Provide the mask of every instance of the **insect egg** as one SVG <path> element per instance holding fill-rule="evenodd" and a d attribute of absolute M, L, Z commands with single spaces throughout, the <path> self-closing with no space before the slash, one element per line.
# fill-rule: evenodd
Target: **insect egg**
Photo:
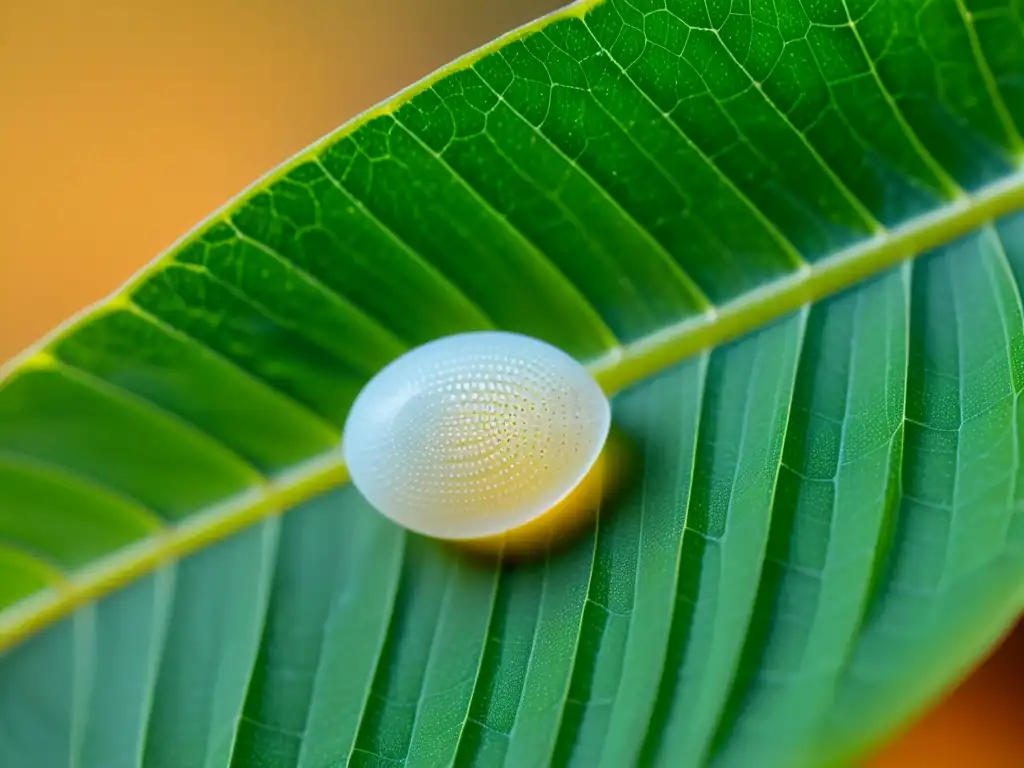
<path fill-rule="evenodd" d="M 484 331 L 447 336 L 411 350 L 384 367 L 363 389 L 354 402 L 345 426 L 342 450 L 353 484 L 378 511 L 406 528 L 437 538 L 463 540 L 493 537 L 529 524 L 571 496 L 600 458 L 611 426 L 610 403 L 586 368 L 562 350 L 531 337 L 508 332 Z"/>

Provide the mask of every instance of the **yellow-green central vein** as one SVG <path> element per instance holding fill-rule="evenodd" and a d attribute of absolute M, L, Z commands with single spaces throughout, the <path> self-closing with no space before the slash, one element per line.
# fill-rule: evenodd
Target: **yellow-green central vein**
<path fill-rule="evenodd" d="M 715 347 L 797 309 L 838 292 L 899 263 L 952 240 L 1000 216 L 1024 208 L 1024 170 L 985 189 L 836 254 L 805 269 L 746 294 L 703 315 L 660 330 L 590 363 L 589 367 L 609 396 L 660 372 L 701 351 Z M 276 478 L 264 486 L 224 502 L 167 531 L 106 557 L 73 577 L 59 581 L 52 590 L 32 596 L 0 614 L 0 652 L 87 602 L 94 601 L 148 572 L 220 540 L 257 521 L 281 513 L 313 497 L 345 484 L 349 478 L 339 450 L 311 460 Z"/>

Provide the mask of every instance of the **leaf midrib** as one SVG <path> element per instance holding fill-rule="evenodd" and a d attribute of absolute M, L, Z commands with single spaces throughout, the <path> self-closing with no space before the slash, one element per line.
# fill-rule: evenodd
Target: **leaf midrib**
<path fill-rule="evenodd" d="M 1024 169 L 990 186 L 864 241 L 700 315 L 652 333 L 590 362 L 588 367 L 609 396 L 683 361 L 688 356 L 717 346 L 813 302 L 821 300 L 930 249 L 949 242 L 1002 215 L 1024 208 Z M 6 611 L 0 619 L 0 652 L 86 603 L 96 600 L 163 564 L 173 562 L 268 516 L 279 514 L 315 496 L 342 485 L 350 479 L 338 450 L 308 461 L 246 493 L 226 501 L 161 534 L 110 555 L 57 586 L 53 592 L 36 595 Z"/>
<path fill-rule="evenodd" d="M 964 196 L 895 228 L 882 230 L 874 236 L 779 279 L 746 293 L 703 314 L 666 327 L 615 350 L 590 365 L 591 370 L 608 394 L 615 393 L 659 372 L 702 350 L 712 348 L 800 308 L 851 287 L 876 274 L 972 231 L 987 222 L 1024 207 L 1024 172 L 1023 168 L 972 195 Z"/>

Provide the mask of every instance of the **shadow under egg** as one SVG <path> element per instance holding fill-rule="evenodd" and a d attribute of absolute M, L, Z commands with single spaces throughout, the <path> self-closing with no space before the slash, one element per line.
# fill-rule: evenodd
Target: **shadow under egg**
<path fill-rule="evenodd" d="M 625 478 L 634 471 L 637 453 L 631 440 L 613 426 L 602 451 L 588 472 L 576 487 L 554 507 L 525 524 L 501 534 L 449 543 L 472 554 L 489 558 L 500 556 L 506 561 L 523 560 L 543 556 L 571 544 L 581 534 L 590 529 L 596 517 L 602 509 L 609 509 L 618 491 L 623 487 Z"/>

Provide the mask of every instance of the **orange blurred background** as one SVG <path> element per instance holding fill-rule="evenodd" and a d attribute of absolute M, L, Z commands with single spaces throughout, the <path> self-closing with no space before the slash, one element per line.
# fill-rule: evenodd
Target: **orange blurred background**
<path fill-rule="evenodd" d="M 554 0 L 363 0 L 0 0 L 0 299 L 0 361 L 12 356 L 73 312 L 107 294 L 199 220 L 266 171 L 349 118 L 453 58 L 554 7 Z M 1004 768 L 1024 766 L 1024 631 L 1020 631 L 951 697 L 872 761 L 877 768 L 902 766 Z"/>

